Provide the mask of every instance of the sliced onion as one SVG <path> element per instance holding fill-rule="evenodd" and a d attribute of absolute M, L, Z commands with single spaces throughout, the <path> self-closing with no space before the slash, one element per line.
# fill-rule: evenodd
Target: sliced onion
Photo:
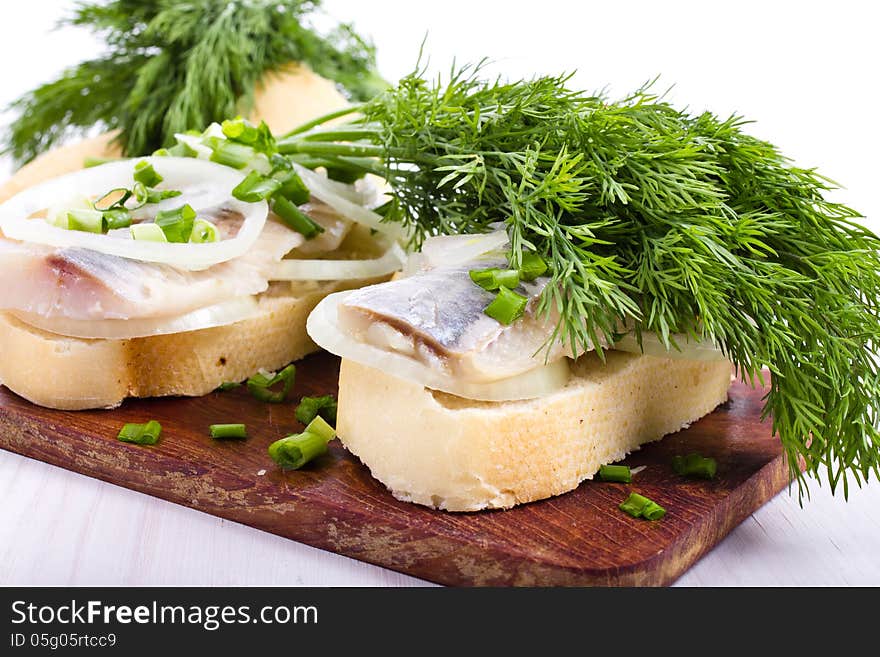
<path fill-rule="evenodd" d="M 395 241 L 381 257 L 375 259 L 347 260 L 288 259 L 272 264 L 268 278 L 273 281 L 288 281 L 309 280 L 320 281 L 365 279 L 388 275 L 400 270 L 406 260 L 406 254 Z"/>
<path fill-rule="evenodd" d="M 322 300 L 307 319 L 307 332 L 318 345 L 334 354 L 383 371 L 396 377 L 422 385 L 428 388 L 445 392 L 469 399 L 488 401 L 506 401 L 536 398 L 553 392 L 565 386 L 571 376 L 567 358 L 563 358 L 516 376 L 489 383 L 476 383 L 461 380 L 402 354 L 388 351 L 356 340 L 341 329 L 338 323 L 338 306 L 351 292 L 334 293 Z"/>
<path fill-rule="evenodd" d="M 490 233 L 482 234 L 454 235 L 433 237 L 425 241 L 419 253 L 411 255 L 404 270 L 404 275 L 411 275 L 415 273 L 440 267 L 454 267 L 476 261 L 483 255 L 501 250 L 510 242 L 505 231 L 496 231 Z"/>
<path fill-rule="evenodd" d="M 36 314 L 20 312 L 11 313 L 25 323 L 47 332 L 70 337 L 89 339 L 128 339 L 151 336 L 181 333 L 228 325 L 252 317 L 258 309 L 257 298 L 253 296 L 237 297 L 229 301 L 195 310 L 186 314 L 173 317 L 134 319 L 75 320 L 64 318 L 49 318 Z"/>
<path fill-rule="evenodd" d="M 641 348 L 634 333 L 628 333 L 620 340 L 614 344 L 613 348 L 617 350 L 663 358 L 708 361 L 725 360 L 727 356 L 710 340 L 695 341 L 685 334 L 675 334 L 669 337 L 679 348 L 668 349 L 656 334 L 652 332 L 642 332 L 642 346 Z"/>
<path fill-rule="evenodd" d="M 231 198 L 231 190 L 245 177 L 241 172 L 220 165 L 191 158 L 149 157 L 136 160 L 122 160 L 79 171 L 53 179 L 19 193 L 0 206 L 0 228 L 7 238 L 62 248 L 74 247 L 146 262 L 161 263 L 188 270 L 201 270 L 243 255 L 254 245 L 266 222 L 268 207 L 265 202 L 245 203 Z M 99 196 L 114 188 L 132 185 L 133 163 L 142 159 L 149 161 L 164 178 L 163 188 L 183 190 L 184 195 L 170 200 L 170 205 L 177 207 L 188 201 L 197 212 L 220 204 L 244 216 L 244 222 L 235 238 L 218 242 L 201 244 L 163 243 L 131 240 L 122 235 L 104 235 L 59 228 L 40 218 L 30 218 L 33 214 L 50 206 L 59 199 L 67 199 L 79 194 L 91 197 Z M 198 192 L 191 200 L 187 196 L 188 188 Z M 209 185 L 215 191 L 205 192 Z"/>
<path fill-rule="evenodd" d="M 340 184 L 295 163 L 294 168 L 313 195 L 331 207 L 344 217 L 375 230 L 387 236 L 396 241 L 402 241 L 407 238 L 400 224 L 383 222 L 381 216 L 347 197 L 349 192 L 341 193 Z M 358 201 L 362 200 L 357 192 L 352 187 L 352 192 L 358 195 Z"/>

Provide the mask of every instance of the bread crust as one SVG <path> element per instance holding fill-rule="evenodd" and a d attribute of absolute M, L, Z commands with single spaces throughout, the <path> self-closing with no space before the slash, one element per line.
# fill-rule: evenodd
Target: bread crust
<path fill-rule="evenodd" d="M 608 352 L 604 365 L 594 354 L 583 357 L 573 366 L 573 378 L 565 388 L 540 399 L 508 402 L 473 401 L 434 391 L 344 358 L 340 374 L 338 433 L 341 440 L 398 499 L 450 511 L 470 511 L 509 507 L 567 492 L 594 475 L 602 464 L 615 462 L 642 445 L 688 426 L 726 400 L 733 366 L 727 361 L 700 362 Z"/>

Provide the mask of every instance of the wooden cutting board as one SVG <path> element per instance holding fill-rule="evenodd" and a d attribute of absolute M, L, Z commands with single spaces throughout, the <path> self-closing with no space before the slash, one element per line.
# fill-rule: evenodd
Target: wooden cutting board
<path fill-rule="evenodd" d="M 629 466 L 647 466 L 630 485 L 587 481 L 570 494 L 508 510 L 452 515 L 395 500 L 336 440 L 328 454 L 301 471 L 282 473 L 266 455 L 270 442 L 303 428 L 293 417 L 295 402 L 273 405 L 257 402 L 242 388 L 195 399 L 174 398 L 130 401 L 113 411 L 64 412 L 39 408 L 0 387 L 0 447 L 27 456 L 333 552 L 440 583 L 454 585 L 665 585 L 672 582 L 743 520 L 788 484 L 788 470 L 768 424 L 760 421 L 762 391 L 734 383 L 727 403 L 688 429 L 643 448 L 625 461 Z M 320 353 L 297 364 L 296 397 L 336 392 L 338 358 Z M 672 456 L 694 451 L 718 459 L 718 477 L 710 482 L 677 477 L 669 466 Z M 163 439 L 152 448 L 117 442 L 118 429 L 126 422 L 144 422 L 152 418 L 162 423 Z M 668 514 L 659 523 L 633 519 L 616 508 L 633 489 L 665 506 Z M 208 436 L 209 424 L 245 421 L 251 437 L 246 441 L 215 441 Z"/>

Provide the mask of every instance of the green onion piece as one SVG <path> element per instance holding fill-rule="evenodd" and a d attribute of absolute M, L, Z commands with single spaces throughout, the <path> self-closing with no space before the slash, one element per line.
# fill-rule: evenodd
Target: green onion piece
<path fill-rule="evenodd" d="M 483 312 L 490 317 L 505 325 L 510 325 L 522 316 L 528 302 L 528 298 L 510 290 L 505 287 L 501 287 L 496 297 L 486 308 Z"/>
<path fill-rule="evenodd" d="M 632 493 L 624 502 L 619 505 L 619 509 L 627 513 L 635 518 L 644 518 L 652 521 L 661 519 L 666 513 L 663 508 L 648 498 L 636 493 Z"/>
<path fill-rule="evenodd" d="M 309 201 L 311 195 L 309 190 L 298 174 L 292 170 L 276 170 L 272 174 L 273 178 L 279 181 L 280 187 L 277 193 L 279 197 L 283 197 L 295 205 L 301 205 Z"/>
<path fill-rule="evenodd" d="M 182 142 L 179 142 L 167 150 L 169 156 L 182 157 L 197 157 L 197 151 L 187 144 Z"/>
<path fill-rule="evenodd" d="M 139 224 L 133 224 L 130 228 L 131 235 L 134 240 L 160 242 L 169 242 L 164 232 L 160 227 L 153 223 L 141 223 Z"/>
<path fill-rule="evenodd" d="M 281 182 L 273 178 L 268 178 L 255 171 L 251 171 L 232 191 L 233 197 L 241 201 L 252 203 L 262 201 L 267 199 L 280 189 Z"/>
<path fill-rule="evenodd" d="M 673 457 L 672 464 L 673 470 L 678 474 L 682 476 L 693 477 L 707 479 L 713 479 L 717 473 L 717 464 L 716 460 L 712 458 L 704 457 L 697 453 L 691 453 L 685 457 L 679 456 Z"/>
<path fill-rule="evenodd" d="M 611 482 L 630 483 L 632 479 L 630 468 L 628 466 L 618 465 L 601 465 L 599 472 L 599 478 L 603 481 Z"/>
<path fill-rule="evenodd" d="M 160 423 L 154 420 L 152 420 L 144 424 L 131 423 L 124 425 L 117 436 L 118 440 L 125 442 L 143 445 L 153 445 L 157 443 L 161 435 L 162 428 Z"/>
<path fill-rule="evenodd" d="M 247 438 L 246 428 L 246 424 L 214 424 L 209 427 L 212 438 L 217 439 L 243 439 Z"/>
<path fill-rule="evenodd" d="M 160 148 L 155 151 L 152 154 L 153 157 L 166 157 L 171 156 L 171 152 L 166 148 Z"/>
<path fill-rule="evenodd" d="M 502 270 L 498 268 L 489 268 L 481 270 L 471 270 L 469 274 L 472 281 L 484 289 L 490 291 L 497 290 L 502 287 L 513 289 L 519 285 L 520 279 L 518 271 L 514 270 Z"/>
<path fill-rule="evenodd" d="M 91 168 L 112 162 L 116 161 L 120 158 L 105 158 L 90 156 L 84 158 L 83 164 L 84 168 Z"/>
<path fill-rule="evenodd" d="M 146 191 L 146 204 L 158 203 L 164 200 L 180 196 L 183 192 L 176 190 L 157 190 L 149 188 Z"/>
<path fill-rule="evenodd" d="M 327 177 L 332 180 L 345 184 L 353 184 L 365 175 L 364 171 L 346 169 L 337 167 L 327 166 Z"/>
<path fill-rule="evenodd" d="M 286 399 L 294 383 L 296 370 L 294 365 L 289 365 L 277 373 L 269 376 L 259 373 L 248 379 L 247 384 L 248 389 L 255 398 L 261 401 L 269 403 L 281 403 Z M 282 389 L 278 391 L 271 390 L 272 387 L 282 383 Z"/>
<path fill-rule="evenodd" d="M 177 243 L 185 243 L 189 241 L 193 230 L 194 221 L 196 217 L 196 212 L 188 203 L 182 206 L 173 210 L 161 211 L 156 214 L 155 221 L 155 225 L 159 226 L 165 234 L 168 242 Z"/>
<path fill-rule="evenodd" d="M 245 167 L 255 159 L 256 153 L 254 149 L 245 145 L 217 138 L 209 138 L 207 141 L 212 150 L 210 160 L 236 169 L 241 169 Z"/>
<path fill-rule="evenodd" d="M 527 281 L 531 281 L 544 274 L 549 267 L 540 255 L 533 253 L 525 253 L 522 258 L 522 263 L 519 272 L 521 279 Z"/>
<path fill-rule="evenodd" d="M 303 424 L 307 425 L 319 416 L 331 424 L 336 425 L 338 407 L 337 402 L 333 395 L 327 395 L 315 397 L 303 397 L 295 412 L 296 419 Z"/>
<path fill-rule="evenodd" d="M 244 144 L 250 145 L 260 152 L 264 153 L 268 153 L 276 150 L 275 141 L 267 124 L 262 120 L 258 127 L 241 117 L 235 119 L 223 121 L 221 127 L 224 135 L 230 140 Z"/>
<path fill-rule="evenodd" d="M 123 208 L 116 208 L 103 211 L 103 214 L 108 232 L 110 230 L 130 227 L 132 224 L 132 218 L 129 212 Z"/>
<path fill-rule="evenodd" d="M 323 436 L 308 432 L 288 436 L 271 444 L 268 449 L 269 456 L 284 470 L 293 470 L 301 468 L 315 458 L 324 454 L 328 451 L 327 445 L 328 441 Z"/>
<path fill-rule="evenodd" d="M 106 232 L 106 224 L 103 213 L 97 210 L 80 209 L 72 210 L 67 213 L 68 225 L 70 230 L 80 231 L 100 234 Z"/>
<path fill-rule="evenodd" d="M 146 160 L 142 160 L 135 165 L 133 177 L 136 182 L 140 182 L 147 187 L 155 187 L 165 179 L 156 172 L 152 164 Z"/>
<path fill-rule="evenodd" d="M 110 210 L 124 207 L 125 202 L 132 196 L 133 192 L 126 188 L 114 188 L 95 201 L 93 205 L 95 209 L 102 211 Z"/>
<path fill-rule="evenodd" d="M 306 427 L 305 432 L 314 434 L 320 436 L 329 442 L 331 440 L 336 437 L 336 430 L 329 424 L 322 417 L 318 416 L 311 421 Z"/>
<path fill-rule="evenodd" d="M 285 197 L 280 196 L 275 198 L 274 203 L 272 208 L 276 215 L 281 218 L 284 223 L 292 229 L 300 233 L 307 239 L 311 239 L 324 232 L 324 228 L 318 224 L 304 213 L 295 205 Z"/>
<path fill-rule="evenodd" d="M 218 386 L 217 390 L 226 391 L 237 388 L 241 386 L 241 382 L 223 382 Z"/>
<path fill-rule="evenodd" d="M 190 242 L 195 243 L 204 243 L 217 242 L 219 239 L 219 233 L 217 227 L 212 223 L 203 219 L 197 219 L 193 225 L 192 232 L 190 238 Z"/>

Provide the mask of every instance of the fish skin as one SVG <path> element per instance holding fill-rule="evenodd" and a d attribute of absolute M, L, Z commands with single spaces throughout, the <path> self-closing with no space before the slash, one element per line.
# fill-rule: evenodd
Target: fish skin
<path fill-rule="evenodd" d="M 141 262 L 81 249 L 61 249 L 0 238 L 0 275 L 6 284 L 0 288 L 0 310 L 17 310 L 49 317 L 64 317 L 81 320 L 168 317 L 182 314 L 238 296 L 258 294 L 268 288 L 267 267 L 303 242 L 301 235 L 274 221 L 269 221 L 252 249 L 246 255 L 201 271 L 183 271 L 167 265 Z M 228 236 L 237 232 L 233 217 L 219 217 L 221 232 Z"/>

